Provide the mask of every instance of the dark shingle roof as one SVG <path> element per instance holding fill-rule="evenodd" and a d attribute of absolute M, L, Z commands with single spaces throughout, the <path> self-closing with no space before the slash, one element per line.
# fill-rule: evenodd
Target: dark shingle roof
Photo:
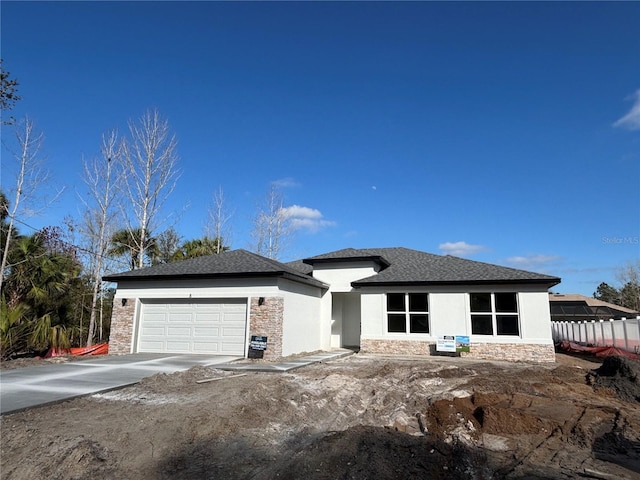
<path fill-rule="evenodd" d="M 342 261 L 368 258 L 375 259 L 383 259 L 389 266 L 383 269 L 375 275 L 353 282 L 353 287 L 405 285 L 446 284 L 479 284 L 514 283 L 533 283 L 554 285 L 560 282 L 560 278 L 552 276 L 506 267 L 450 256 L 437 255 L 404 248 L 374 248 L 370 249 L 346 249 L 305 259 L 305 263 L 311 264 L 333 260 Z"/>
<path fill-rule="evenodd" d="M 323 263 L 345 262 L 365 260 L 369 260 L 379 264 L 383 269 L 390 265 L 388 261 L 380 254 L 376 254 L 375 251 L 387 249 L 358 249 L 349 248 L 330 253 L 316 256 L 302 260 L 304 264 L 312 265 Z"/>
<path fill-rule="evenodd" d="M 226 252 L 216 255 L 204 256 L 178 262 L 163 264 L 141 269 L 105 276 L 102 280 L 117 282 L 136 280 L 182 279 L 189 278 L 220 278 L 275 277 L 280 276 L 291 280 L 316 286 L 326 288 L 325 284 L 305 274 L 299 270 L 287 265 L 247 251 L 240 249 Z"/>
<path fill-rule="evenodd" d="M 312 266 L 307 264 L 302 260 L 298 260 L 294 261 L 291 261 L 286 263 L 286 265 L 306 275 L 312 275 L 313 270 Z"/>
<path fill-rule="evenodd" d="M 327 289 L 327 285 L 312 277 L 313 265 L 331 262 L 340 262 L 370 260 L 378 263 L 381 267 L 380 271 L 372 276 L 352 282 L 353 287 L 405 285 L 450 284 L 480 284 L 525 283 L 545 284 L 549 287 L 560 283 L 560 278 L 552 276 L 506 267 L 450 256 L 437 255 L 400 247 L 396 248 L 346 249 L 284 264 L 244 250 L 236 250 L 203 257 L 105 276 L 102 280 L 118 282 L 137 280 L 184 279 L 189 278 L 238 278 L 261 277 L 281 277 Z"/>

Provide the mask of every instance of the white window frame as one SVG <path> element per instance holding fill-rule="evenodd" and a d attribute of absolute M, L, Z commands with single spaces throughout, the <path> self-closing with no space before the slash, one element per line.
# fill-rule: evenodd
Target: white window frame
<path fill-rule="evenodd" d="M 518 292 L 510 291 L 480 291 L 476 292 L 471 292 L 467 294 L 469 310 L 469 331 L 472 335 L 487 338 L 502 338 L 507 337 L 518 338 L 522 338 L 522 329 L 520 311 L 520 301 Z M 495 298 L 496 294 L 511 294 L 515 295 L 516 308 L 517 312 L 496 312 L 496 302 Z M 518 334 L 499 334 L 498 331 L 497 316 L 516 316 L 517 318 Z M 491 306 L 491 311 L 481 312 L 477 311 L 475 312 L 471 310 L 471 296 L 475 294 L 490 294 Z M 492 334 L 473 333 L 473 315 L 483 315 L 491 318 L 492 326 Z"/>
<path fill-rule="evenodd" d="M 384 309 L 385 333 L 391 335 L 408 335 L 431 336 L 431 320 L 429 311 L 430 309 L 430 296 L 428 292 L 385 292 L 384 297 Z M 411 332 L 411 314 L 420 315 L 426 315 L 427 318 L 428 332 Z M 388 300 L 387 296 L 390 295 L 404 295 L 405 299 L 405 311 L 388 311 Z M 409 296 L 412 295 L 426 295 L 427 299 L 427 311 L 418 311 L 410 310 L 410 305 Z M 405 332 L 397 332 L 389 331 L 389 315 L 405 315 Z"/>

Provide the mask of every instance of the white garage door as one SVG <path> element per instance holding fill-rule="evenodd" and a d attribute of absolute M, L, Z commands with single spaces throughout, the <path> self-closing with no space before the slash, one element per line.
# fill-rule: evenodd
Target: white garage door
<path fill-rule="evenodd" d="M 142 302 L 142 307 L 138 346 L 138 352 L 199 353 L 234 355 L 245 355 L 246 301 L 242 299 L 213 300 L 209 299 L 191 299 L 189 300 L 161 300 L 146 300 Z"/>

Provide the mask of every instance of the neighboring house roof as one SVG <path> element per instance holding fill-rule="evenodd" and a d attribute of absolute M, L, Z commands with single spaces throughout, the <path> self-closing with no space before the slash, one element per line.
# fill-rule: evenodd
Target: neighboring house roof
<path fill-rule="evenodd" d="M 638 312 L 628 308 L 593 298 L 577 294 L 551 294 L 549 296 L 552 320 L 585 320 L 595 318 L 632 317 L 638 316 Z"/>
<path fill-rule="evenodd" d="M 303 273 L 287 265 L 247 251 L 240 249 L 214 255 L 204 256 L 177 262 L 163 264 L 141 269 L 110 275 L 104 276 L 102 280 L 117 282 L 136 280 L 149 280 L 199 278 L 237 278 L 260 277 L 282 277 L 290 280 L 323 288 L 328 288 L 326 284 Z"/>
<path fill-rule="evenodd" d="M 445 255 L 438 255 L 400 247 L 394 248 L 346 249 L 305 259 L 304 263 L 311 265 L 321 263 L 368 259 L 378 262 L 384 268 L 374 275 L 351 283 L 353 287 L 404 285 L 453 284 L 481 284 L 526 283 L 546 284 L 550 286 L 560 283 L 560 278 L 552 276 Z"/>
<path fill-rule="evenodd" d="M 406 285 L 455 284 L 510 284 L 514 283 L 543 284 L 549 287 L 560 283 L 560 278 L 446 255 L 442 256 L 399 247 L 399 248 L 345 249 L 284 264 L 244 250 L 227 251 L 220 254 L 202 257 L 135 270 L 103 277 L 105 281 L 120 281 L 160 279 L 209 278 L 244 278 L 260 276 L 278 276 L 328 289 L 326 284 L 312 277 L 313 266 L 325 263 L 338 263 L 360 261 L 373 261 L 381 267 L 377 274 L 352 282 L 352 287 Z"/>

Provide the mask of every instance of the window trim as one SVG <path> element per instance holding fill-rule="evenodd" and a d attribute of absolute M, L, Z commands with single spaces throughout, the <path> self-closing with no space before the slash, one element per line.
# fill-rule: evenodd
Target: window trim
<path fill-rule="evenodd" d="M 384 328 L 385 334 L 392 335 L 408 335 L 431 336 L 430 300 L 430 295 L 428 292 L 418 291 L 406 291 L 402 292 L 384 292 Z M 425 315 L 427 318 L 427 332 L 411 332 L 411 319 L 412 315 Z M 404 295 L 404 311 L 388 311 L 388 295 Z M 389 331 L 389 315 L 404 315 L 405 321 L 405 327 L 404 331 Z M 410 310 L 410 295 L 426 295 L 426 311 Z"/>
<path fill-rule="evenodd" d="M 520 307 L 520 296 L 518 291 L 479 291 L 477 292 L 468 292 L 467 296 L 469 313 L 469 330 L 472 336 L 476 336 L 484 338 L 503 338 L 507 337 L 516 338 L 522 338 L 522 327 Z M 516 312 L 507 312 L 497 311 L 496 306 L 496 294 L 513 294 L 515 297 L 515 302 Z M 471 306 L 472 302 L 471 297 L 475 294 L 490 294 L 491 311 L 479 311 L 475 312 L 471 310 Z M 518 333 L 516 334 L 504 334 L 498 333 L 498 317 L 513 317 L 516 316 Z M 492 334 L 478 333 L 473 332 L 473 316 L 485 316 L 491 318 Z"/>

